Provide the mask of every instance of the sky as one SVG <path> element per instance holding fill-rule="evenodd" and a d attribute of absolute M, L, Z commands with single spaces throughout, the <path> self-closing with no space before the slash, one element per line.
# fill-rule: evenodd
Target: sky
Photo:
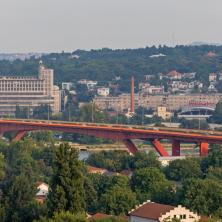
<path fill-rule="evenodd" d="M 198 41 L 218 43 L 222 43 L 222 30 L 221 26 L 222 20 L 222 0 L 0 0 L 0 53 L 33 52 L 57 52 L 66 51 L 70 52 L 79 49 L 96 49 L 105 47 L 112 48 L 135 48 L 163 44 L 171 46 L 178 44 L 187 44 Z"/>

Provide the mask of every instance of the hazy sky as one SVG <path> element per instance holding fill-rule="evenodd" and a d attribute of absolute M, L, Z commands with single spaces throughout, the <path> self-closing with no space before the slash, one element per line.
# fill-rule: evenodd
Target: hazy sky
<path fill-rule="evenodd" d="M 163 44 L 171 45 L 174 44 L 186 44 L 195 41 L 202 41 L 222 43 L 222 0 L 0 0 L 0 52 L 38 52 L 73 51 L 79 48 L 86 49 L 107 47 L 114 48 L 132 48 Z"/>

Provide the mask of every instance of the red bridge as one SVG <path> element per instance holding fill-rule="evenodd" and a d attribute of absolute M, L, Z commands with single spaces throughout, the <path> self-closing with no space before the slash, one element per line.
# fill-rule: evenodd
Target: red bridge
<path fill-rule="evenodd" d="M 20 120 L 5 120 L 1 119 L 0 122 L 0 133 L 11 132 L 16 131 L 17 133 L 15 140 L 20 140 L 24 136 L 26 132 L 33 131 L 47 130 L 54 131 L 60 131 L 64 132 L 75 133 L 109 139 L 116 141 L 121 141 L 125 144 L 128 149 L 130 153 L 135 154 L 138 150 L 134 143 L 133 143 L 132 139 L 137 139 L 146 140 L 150 141 L 153 146 L 160 155 L 161 156 L 169 156 L 168 152 L 165 150 L 160 141 L 163 139 L 166 139 L 172 141 L 172 156 L 180 156 L 180 142 L 191 142 L 195 143 L 199 146 L 199 150 L 200 156 L 206 156 L 208 153 L 208 144 L 222 144 L 222 134 L 217 134 L 207 133 L 202 131 L 193 133 L 183 131 L 181 132 L 171 128 L 169 129 L 160 130 L 156 128 L 150 129 L 143 129 L 137 128 L 130 126 L 106 125 L 85 123 L 75 123 L 50 121 Z"/>

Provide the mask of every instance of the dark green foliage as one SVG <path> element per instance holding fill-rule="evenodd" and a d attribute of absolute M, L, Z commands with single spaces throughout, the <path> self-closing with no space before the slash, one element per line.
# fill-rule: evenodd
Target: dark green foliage
<path fill-rule="evenodd" d="M 132 156 L 133 161 L 132 159 L 132 169 L 138 169 L 148 167 L 153 167 L 160 168 L 160 163 L 157 156 L 155 152 L 151 151 L 148 154 L 144 152 L 137 152 L 133 158 Z"/>
<path fill-rule="evenodd" d="M 30 114 L 30 111 L 28 107 L 25 107 L 23 108 L 18 105 L 16 106 L 15 117 L 18 118 L 29 118 Z"/>
<path fill-rule="evenodd" d="M 84 181 L 82 171 L 83 167 L 81 161 L 78 160 L 78 154 L 77 150 L 73 149 L 67 144 L 62 144 L 55 150 L 55 161 L 53 167 L 53 174 L 50 186 L 51 187 L 48 198 L 48 205 L 51 216 L 55 212 L 59 212 L 64 210 L 76 213 L 84 212 L 85 210 L 84 184 Z"/>
<path fill-rule="evenodd" d="M 207 171 L 206 178 L 214 180 L 218 180 L 222 182 L 222 167 L 209 167 Z"/>
<path fill-rule="evenodd" d="M 222 204 L 222 184 L 216 181 L 207 179 L 203 180 L 199 179 L 188 179 L 183 185 L 180 192 L 180 199 L 182 204 L 187 207 L 201 214 L 206 215 L 214 214 L 221 206 Z"/>
<path fill-rule="evenodd" d="M 110 217 L 99 219 L 94 219 L 90 221 L 97 222 L 125 222 L 125 218 L 113 216 L 110 216 Z"/>
<path fill-rule="evenodd" d="M 212 149 L 210 151 L 208 156 L 203 159 L 201 163 L 201 167 L 204 172 L 206 172 L 209 167 L 222 167 L 222 147 L 219 145 L 212 145 Z"/>
<path fill-rule="evenodd" d="M 205 130 L 209 129 L 209 126 L 206 120 L 200 120 L 196 119 L 190 120 L 182 119 L 180 123 L 180 128 L 198 129 Z"/>
<path fill-rule="evenodd" d="M 4 177 L 5 175 L 6 165 L 4 157 L 2 153 L 0 153 L 0 182 Z"/>
<path fill-rule="evenodd" d="M 120 76 L 122 80 L 118 81 L 121 87 L 120 89 L 125 92 L 129 92 L 130 80 L 131 75 L 134 75 L 138 81 L 144 80 L 144 74 L 149 73 L 155 74 L 168 72 L 172 70 L 177 70 L 181 72 L 197 72 L 197 78 L 206 82 L 208 81 L 208 74 L 212 72 L 222 71 L 221 58 L 222 46 L 205 46 L 177 46 L 173 48 L 165 46 L 155 47 L 156 46 L 136 49 L 117 50 L 105 49 L 87 51 L 79 50 L 72 53 L 80 56 L 80 58 L 74 60 L 70 58 L 71 53 L 54 53 L 46 55 L 41 58 L 46 65 L 55 70 L 55 79 L 56 83 L 59 83 L 72 80 L 74 82 L 77 80 L 86 78 L 87 79 L 97 80 L 102 83 L 113 80 L 115 76 Z M 17 60 L 13 62 L 7 61 L 0 61 L 0 72 L 9 75 L 19 75 L 24 74 L 28 75 L 37 73 L 38 59 L 31 58 L 31 59 L 23 61 Z M 155 58 L 151 58 L 148 56 L 159 53 L 163 53 L 167 57 Z M 205 55 L 210 51 L 215 52 L 218 56 L 212 59 Z M 157 77 L 151 81 L 158 83 Z"/>
<path fill-rule="evenodd" d="M 137 202 L 135 193 L 133 193 L 129 186 L 115 185 L 105 193 L 101 195 L 99 206 L 99 209 L 103 212 L 110 214 L 116 215 L 125 214 L 135 206 Z"/>
<path fill-rule="evenodd" d="M 212 121 L 216 123 L 221 124 L 222 122 L 222 102 L 220 101 L 216 106 L 215 110 L 213 114 L 210 119 Z"/>
<path fill-rule="evenodd" d="M 43 104 L 39 106 L 35 108 L 34 107 L 33 114 L 33 118 L 38 119 L 49 119 L 51 117 L 52 113 L 51 106 L 47 104 Z"/>
<path fill-rule="evenodd" d="M 164 174 L 162 173 L 160 169 L 152 167 L 148 167 L 150 168 L 143 168 L 135 171 L 131 179 L 131 182 L 133 190 L 135 191 L 140 202 L 142 202 L 149 199 L 155 199 L 159 192 L 163 192 L 167 190 L 169 186 L 169 181 L 166 179 Z"/>
<path fill-rule="evenodd" d="M 144 152 L 139 152 L 134 155 L 136 156 L 130 156 L 127 152 L 119 151 L 101 151 L 103 152 L 95 153 L 91 154 L 87 161 L 88 164 L 94 166 L 107 169 L 111 171 L 120 172 L 121 170 L 132 169 L 137 169 L 147 167 L 155 167 L 160 168 L 160 163 L 157 158 L 157 155 L 153 152 L 149 152 L 148 154 Z"/>
<path fill-rule="evenodd" d="M 103 168 L 105 168 L 111 171 L 119 172 L 120 171 L 123 169 L 129 169 L 131 164 L 131 158 L 127 152 L 119 151 L 101 151 L 103 152 L 96 153 L 92 153 L 87 160 L 87 164 L 98 167 Z"/>
<path fill-rule="evenodd" d="M 52 218 L 49 219 L 45 217 L 46 218 L 42 218 L 38 220 L 33 221 L 36 222 L 87 222 L 86 216 L 83 214 L 74 214 L 68 211 L 62 211 L 60 212 L 55 212 Z"/>
<path fill-rule="evenodd" d="M 202 175 L 200 164 L 200 160 L 196 158 L 185 158 L 187 159 L 179 160 L 175 160 L 169 163 L 169 166 L 166 167 L 165 172 L 166 175 L 168 179 L 178 181 L 182 181 L 188 178 L 200 178 Z"/>

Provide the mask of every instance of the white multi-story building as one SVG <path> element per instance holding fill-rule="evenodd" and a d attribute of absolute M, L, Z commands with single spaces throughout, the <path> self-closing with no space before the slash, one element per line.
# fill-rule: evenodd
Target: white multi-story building
<path fill-rule="evenodd" d="M 70 91 L 73 85 L 72 82 L 63 82 L 62 84 L 62 88 L 63 90 L 67 90 Z"/>
<path fill-rule="evenodd" d="M 39 70 L 38 77 L 25 76 L 21 77 L 17 76 L 0 76 L 0 116 L 14 116 L 17 105 L 21 107 L 28 107 L 32 111 L 36 107 L 43 104 L 50 106 L 52 110 L 53 114 L 60 113 L 60 92 L 59 87 L 53 84 L 54 80 L 54 70 L 46 68 L 41 61 L 39 65 Z"/>
<path fill-rule="evenodd" d="M 97 90 L 97 94 L 101 96 L 108 96 L 110 92 L 110 89 L 105 87 L 101 87 L 103 88 L 98 88 Z"/>

